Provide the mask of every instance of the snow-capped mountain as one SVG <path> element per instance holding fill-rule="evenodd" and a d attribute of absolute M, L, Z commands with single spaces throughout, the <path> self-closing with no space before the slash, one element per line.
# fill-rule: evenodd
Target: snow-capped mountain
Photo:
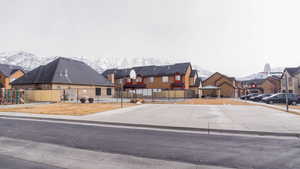
<path fill-rule="evenodd" d="M 284 69 L 284 67 L 276 67 L 278 68 L 273 68 L 271 69 L 271 73 L 269 74 L 267 74 L 264 72 L 255 73 L 244 77 L 238 78 L 238 80 L 245 81 L 245 80 L 260 79 L 264 79 L 271 75 L 275 75 L 280 76 Z"/>
<path fill-rule="evenodd" d="M 84 62 L 89 65 L 96 70 L 101 73 L 106 69 L 117 68 L 122 68 L 138 66 L 155 65 L 159 65 L 172 64 L 181 61 L 179 61 L 174 58 L 170 58 L 166 59 L 155 57 L 142 57 L 124 58 L 120 59 L 120 57 L 103 57 L 94 59 L 81 56 L 83 57 L 70 57 L 73 59 L 79 60 Z M 43 56 L 38 56 L 34 54 L 23 51 L 15 51 L 13 52 L 4 52 L 0 53 L 0 63 L 5 64 L 17 65 L 22 67 L 26 70 L 31 70 L 41 65 L 44 65 L 55 59 L 60 56 L 53 56 L 49 57 Z M 207 77 L 212 74 L 211 72 L 201 68 L 200 66 L 193 65 L 193 68 L 198 70 L 199 76 L 203 77 Z"/>

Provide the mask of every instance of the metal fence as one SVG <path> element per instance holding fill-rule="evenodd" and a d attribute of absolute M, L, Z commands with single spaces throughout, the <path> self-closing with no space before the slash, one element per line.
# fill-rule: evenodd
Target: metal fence
<path fill-rule="evenodd" d="M 119 103 L 124 102 L 133 102 L 133 100 L 141 99 L 146 102 L 171 102 L 182 101 L 189 98 L 194 98 L 198 97 L 197 93 L 193 90 L 182 90 L 160 89 L 142 89 L 128 90 L 124 91 L 119 89 L 115 89 L 108 94 L 106 91 L 102 90 L 98 95 L 95 88 L 72 88 L 70 89 L 46 90 L 22 90 L 4 89 L 0 90 L 0 104 L 16 104 L 38 102 L 67 102 L 80 103 L 83 97 L 87 103 L 91 98 L 95 103 L 102 102 L 115 102 Z"/>
<path fill-rule="evenodd" d="M 4 105 L 9 104 L 21 104 L 25 102 L 24 99 L 24 91 L 19 90 L 7 89 L 0 89 L 0 103 L 1 105 L 6 104 Z"/>
<path fill-rule="evenodd" d="M 198 96 L 198 94 L 193 90 L 187 90 L 181 89 L 181 90 L 161 89 L 139 89 L 129 90 L 123 91 L 119 89 L 120 90 L 116 90 L 115 93 L 114 97 L 117 98 L 124 98 L 128 100 L 137 99 L 142 99 L 146 101 L 156 102 L 159 101 L 179 101 L 184 100 L 190 98 L 197 98 Z"/>

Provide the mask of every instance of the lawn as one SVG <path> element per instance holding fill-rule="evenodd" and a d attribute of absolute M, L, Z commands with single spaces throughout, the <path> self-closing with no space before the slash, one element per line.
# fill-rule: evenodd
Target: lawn
<path fill-rule="evenodd" d="M 18 107 L 14 108 L 0 108 L 0 112 L 18 112 L 27 113 L 40 114 L 61 115 L 73 115 L 77 116 L 90 114 L 112 110 L 121 108 L 121 105 L 116 103 L 117 104 L 111 103 L 96 103 L 92 104 L 62 103 L 56 103 L 54 104 L 47 104 L 31 106 Z M 135 104 L 124 103 L 123 106 L 124 107 L 134 106 Z"/>
<path fill-rule="evenodd" d="M 237 100 L 228 98 L 218 98 L 214 99 L 189 99 L 181 102 L 177 102 L 175 103 L 182 104 L 195 104 L 212 105 L 253 105 L 253 104 Z"/>

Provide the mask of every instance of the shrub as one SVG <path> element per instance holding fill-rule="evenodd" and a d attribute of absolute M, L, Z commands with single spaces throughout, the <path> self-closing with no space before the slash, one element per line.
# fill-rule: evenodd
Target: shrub
<path fill-rule="evenodd" d="M 81 103 L 85 103 L 86 102 L 86 98 L 81 98 L 80 101 Z"/>
<path fill-rule="evenodd" d="M 93 103 L 94 102 L 94 98 L 88 98 L 89 103 Z"/>

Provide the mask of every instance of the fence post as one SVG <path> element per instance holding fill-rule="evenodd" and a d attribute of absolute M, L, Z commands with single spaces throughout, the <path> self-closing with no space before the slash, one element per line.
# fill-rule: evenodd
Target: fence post
<path fill-rule="evenodd" d="M 121 108 L 123 108 L 123 92 L 124 91 L 120 90 L 121 91 L 120 95 L 121 93 Z"/>
<path fill-rule="evenodd" d="M 78 98 L 79 100 L 78 93 L 78 88 L 76 88 L 76 101 L 78 104 Z"/>
<path fill-rule="evenodd" d="M 154 99 L 153 101 L 154 97 L 153 99 L 154 96 L 153 93 L 153 89 L 151 89 L 151 98 L 153 103 Z"/>

